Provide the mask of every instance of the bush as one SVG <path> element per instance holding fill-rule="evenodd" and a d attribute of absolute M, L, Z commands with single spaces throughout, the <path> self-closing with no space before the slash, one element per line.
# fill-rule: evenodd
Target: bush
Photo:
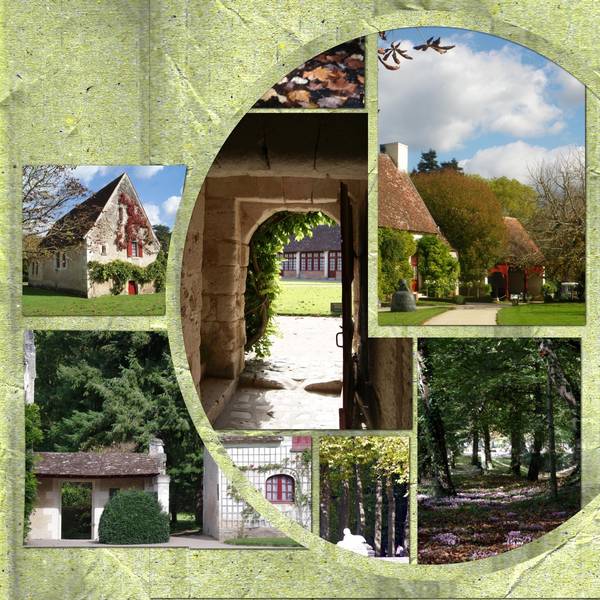
<path fill-rule="evenodd" d="M 462 295 L 456 295 L 454 298 L 454 303 L 458 305 L 464 305 L 466 301 L 464 296 Z"/>
<path fill-rule="evenodd" d="M 378 293 L 380 301 L 389 301 L 392 295 L 398 288 L 400 280 L 405 279 L 409 285 L 413 277 L 413 271 L 410 262 L 410 258 L 416 251 L 417 246 L 412 235 L 406 231 L 401 231 L 386 227 L 378 227 Z"/>
<path fill-rule="evenodd" d="M 417 242 L 418 264 L 418 269 L 423 281 L 423 286 L 426 290 L 428 296 L 434 296 L 439 297 L 450 296 L 455 288 L 459 272 L 459 266 L 458 262 L 451 254 L 448 246 L 437 237 L 432 235 L 425 235 Z"/>
<path fill-rule="evenodd" d="M 169 540 L 169 516 L 163 511 L 156 497 L 148 492 L 137 490 L 119 491 L 109 500 L 102 514 L 99 525 L 99 542 L 106 544 L 141 544 L 164 543 Z"/>

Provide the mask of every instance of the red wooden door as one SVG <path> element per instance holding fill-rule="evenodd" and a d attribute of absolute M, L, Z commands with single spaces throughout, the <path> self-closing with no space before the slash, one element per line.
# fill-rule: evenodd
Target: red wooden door
<path fill-rule="evenodd" d="M 139 292 L 138 291 L 137 285 L 135 281 L 129 281 L 128 284 L 128 294 L 131 295 L 135 295 Z"/>

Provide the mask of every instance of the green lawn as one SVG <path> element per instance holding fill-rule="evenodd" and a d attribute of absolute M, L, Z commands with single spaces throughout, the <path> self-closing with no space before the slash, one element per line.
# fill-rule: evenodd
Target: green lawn
<path fill-rule="evenodd" d="M 574 326 L 585 325 L 585 303 L 555 303 L 533 304 L 529 303 L 503 308 L 497 313 L 497 324 L 502 325 L 553 325 Z"/>
<path fill-rule="evenodd" d="M 276 301 L 274 307 L 277 314 L 286 315 L 331 315 L 330 308 L 330 302 L 341 302 L 341 282 L 312 281 L 302 280 L 280 280 L 281 292 Z"/>
<path fill-rule="evenodd" d="M 24 316 L 146 316 L 163 315 L 165 311 L 165 297 L 164 292 L 131 296 L 127 295 L 110 295 L 97 298 L 83 298 L 54 291 L 32 288 L 25 285 L 23 289 L 23 302 L 22 311 Z"/>
<path fill-rule="evenodd" d="M 420 325 L 432 317 L 453 309 L 452 305 L 446 304 L 438 304 L 440 305 L 430 306 L 411 312 L 379 312 L 378 319 L 379 325 Z"/>
<path fill-rule="evenodd" d="M 302 547 L 302 546 L 290 538 L 284 537 L 244 537 L 242 538 L 233 538 L 225 541 L 226 544 L 246 546 L 266 546 L 289 547 Z"/>

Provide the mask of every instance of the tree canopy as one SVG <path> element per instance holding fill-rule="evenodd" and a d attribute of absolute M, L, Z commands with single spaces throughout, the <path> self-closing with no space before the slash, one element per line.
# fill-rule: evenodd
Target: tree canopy
<path fill-rule="evenodd" d="M 412 176 L 412 180 L 436 222 L 454 249 L 458 250 L 462 282 L 479 281 L 503 254 L 505 239 L 505 230 L 502 218 L 502 208 L 489 184 L 479 178 L 461 174 L 451 169 L 444 169 L 426 173 L 418 173 Z"/>
<path fill-rule="evenodd" d="M 458 261 L 451 255 L 448 247 L 438 236 L 426 235 L 418 239 L 417 248 L 419 270 L 427 296 L 444 297 L 451 295 L 456 286 L 460 270 Z"/>
<path fill-rule="evenodd" d="M 490 179 L 488 182 L 492 190 L 501 204 L 503 215 L 517 218 L 526 228 L 537 211 L 537 195 L 534 189 L 530 186 L 522 183 L 517 180 L 503 176 Z"/>

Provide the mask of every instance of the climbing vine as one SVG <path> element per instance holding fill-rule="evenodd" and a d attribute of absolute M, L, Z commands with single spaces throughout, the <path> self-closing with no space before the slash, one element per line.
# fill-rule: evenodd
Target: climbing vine
<path fill-rule="evenodd" d="M 254 351 L 258 357 L 268 356 L 271 344 L 270 338 L 274 330 L 272 319 L 274 315 L 273 303 L 279 293 L 280 254 L 293 236 L 297 240 L 307 236 L 312 236 L 312 229 L 319 224 L 334 224 L 333 220 L 321 212 L 297 213 L 283 211 L 277 213 L 258 227 L 250 242 L 245 298 L 246 344 L 245 351 Z"/>
<path fill-rule="evenodd" d="M 120 294 L 128 281 L 134 281 L 139 285 L 143 285 L 147 283 L 153 282 L 155 291 L 157 292 L 162 290 L 164 286 L 166 267 L 166 258 L 163 252 L 160 251 L 155 261 L 149 265 L 145 267 L 138 266 L 121 260 L 116 260 L 105 263 L 101 263 L 97 261 L 89 261 L 88 266 L 90 280 L 94 283 L 102 283 L 110 281 L 111 285 L 110 291 L 114 295 Z"/>
<path fill-rule="evenodd" d="M 125 222 L 122 216 L 122 211 L 119 211 L 119 220 L 115 240 L 116 245 L 119 250 L 125 249 L 129 241 L 140 240 L 147 241 L 149 232 L 151 227 L 138 202 L 128 195 L 122 192 L 118 198 L 119 205 L 124 207 L 127 214 L 127 218 Z"/>

